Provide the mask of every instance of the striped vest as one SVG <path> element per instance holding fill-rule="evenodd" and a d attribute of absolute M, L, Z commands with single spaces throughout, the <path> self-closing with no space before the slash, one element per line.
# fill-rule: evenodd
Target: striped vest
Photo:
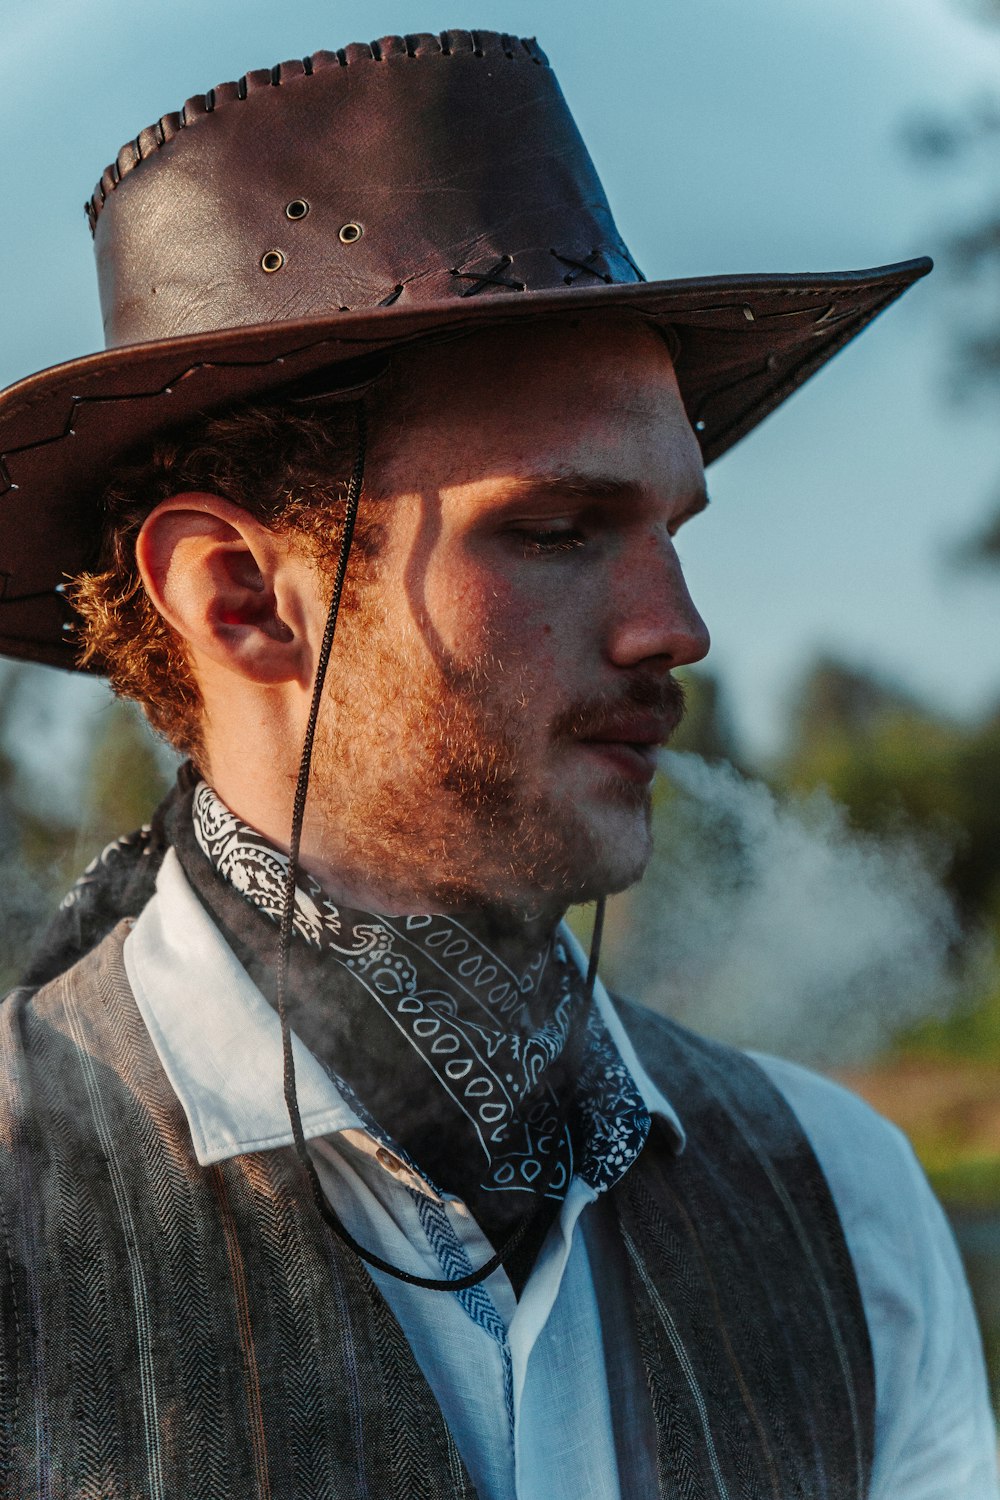
<path fill-rule="evenodd" d="M 357 1259 L 324 1229 L 292 1149 L 248 1154 L 207 1169 L 197 1165 L 185 1120 L 131 996 L 122 961 L 124 923 L 74 969 L 39 991 L 16 990 L 0 1014 L 0 1498 L 22 1500 L 472 1500 L 474 1490 L 443 1416 L 388 1306 Z M 813 1153 L 788 1106 L 752 1060 L 625 1004 L 622 1015 L 652 1076 L 675 1102 L 689 1134 L 687 1149 L 677 1158 L 658 1132 L 601 1210 L 621 1257 L 634 1322 L 633 1356 L 644 1364 L 658 1495 L 695 1500 L 862 1500 L 868 1490 L 874 1427 L 874 1373 L 860 1296 L 835 1208 Z M 628 1453 L 622 1460 L 623 1492 L 629 1493 Z"/>

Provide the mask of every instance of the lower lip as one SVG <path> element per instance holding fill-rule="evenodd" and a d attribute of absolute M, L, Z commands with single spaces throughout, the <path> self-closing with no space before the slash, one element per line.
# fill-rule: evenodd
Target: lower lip
<path fill-rule="evenodd" d="M 657 768 L 656 754 L 659 747 L 654 745 L 640 746 L 619 742 L 581 741 L 583 748 L 595 755 L 624 778 L 644 785 L 652 781 Z"/>

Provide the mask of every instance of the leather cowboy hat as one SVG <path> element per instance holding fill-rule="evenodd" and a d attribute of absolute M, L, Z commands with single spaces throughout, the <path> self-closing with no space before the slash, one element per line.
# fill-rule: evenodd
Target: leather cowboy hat
<path fill-rule="evenodd" d="M 364 356 L 408 342 L 525 318 L 628 309 L 670 332 L 681 393 L 707 463 L 726 451 L 931 267 L 926 258 L 870 270 L 821 275 L 744 275 L 647 282 L 630 256 L 548 61 L 535 42 L 486 31 L 385 37 L 253 72 L 192 99 L 129 141 L 103 175 L 86 209 L 94 235 L 107 348 L 32 376 L 0 394 L 0 653 L 73 667 L 73 614 L 59 586 L 92 563 L 99 536 L 101 490 L 116 456 L 215 405 L 259 396 L 329 366 L 344 367 L 329 378 L 349 386 L 364 380 Z"/>

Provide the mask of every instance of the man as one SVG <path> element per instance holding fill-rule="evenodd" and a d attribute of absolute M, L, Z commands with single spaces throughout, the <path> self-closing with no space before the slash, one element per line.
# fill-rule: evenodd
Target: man
<path fill-rule="evenodd" d="M 706 504 L 703 469 L 928 267 L 923 263 L 843 276 L 642 283 L 543 56 L 534 44 L 483 32 L 373 42 L 259 72 L 190 102 L 123 151 L 91 202 L 110 349 L 17 386 L 0 401 L 0 443 L 9 489 L 0 641 L 13 654 L 101 669 L 190 760 L 152 828 L 108 850 L 76 889 L 4 1015 L 2 1483 L 10 1495 L 635 1497 L 662 1496 L 995 1496 L 992 1430 L 968 1293 L 940 1213 L 899 1136 L 849 1096 L 801 1070 L 716 1047 L 605 993 L 559 923 L 570 902 L 596 900 L 639 879 L 649 855 L 649 781 L 682 706 L 672 671 L 705 655 L 709 638 L 683 583 L 673 537 Z"/>

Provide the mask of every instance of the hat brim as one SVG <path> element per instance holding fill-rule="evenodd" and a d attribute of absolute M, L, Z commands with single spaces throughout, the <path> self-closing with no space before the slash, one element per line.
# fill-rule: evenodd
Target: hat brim
<path fill-rule="evenodd" d="M 820 275 L 728 276 L 509 294 L 495 291 L 445 302 L 338 312 L 294 322 L 232 328 L 179 338 L 114 348 L 34 374 L 0 395 L 0 654 L 71 668 L 75 666 L 71 610 L 57 586 L 93 564 L 99 534 L 99 499 L 112 465 L 129 449 L 220 404 L 253 399 L 317 370 L 427 338 L 531 319 L 629 311 L 674 330 L 678 341 L 677 376 L 687 413 L 708 464 L 732 447 L 932 266 L 925 258 L 868 270 Z"/>

